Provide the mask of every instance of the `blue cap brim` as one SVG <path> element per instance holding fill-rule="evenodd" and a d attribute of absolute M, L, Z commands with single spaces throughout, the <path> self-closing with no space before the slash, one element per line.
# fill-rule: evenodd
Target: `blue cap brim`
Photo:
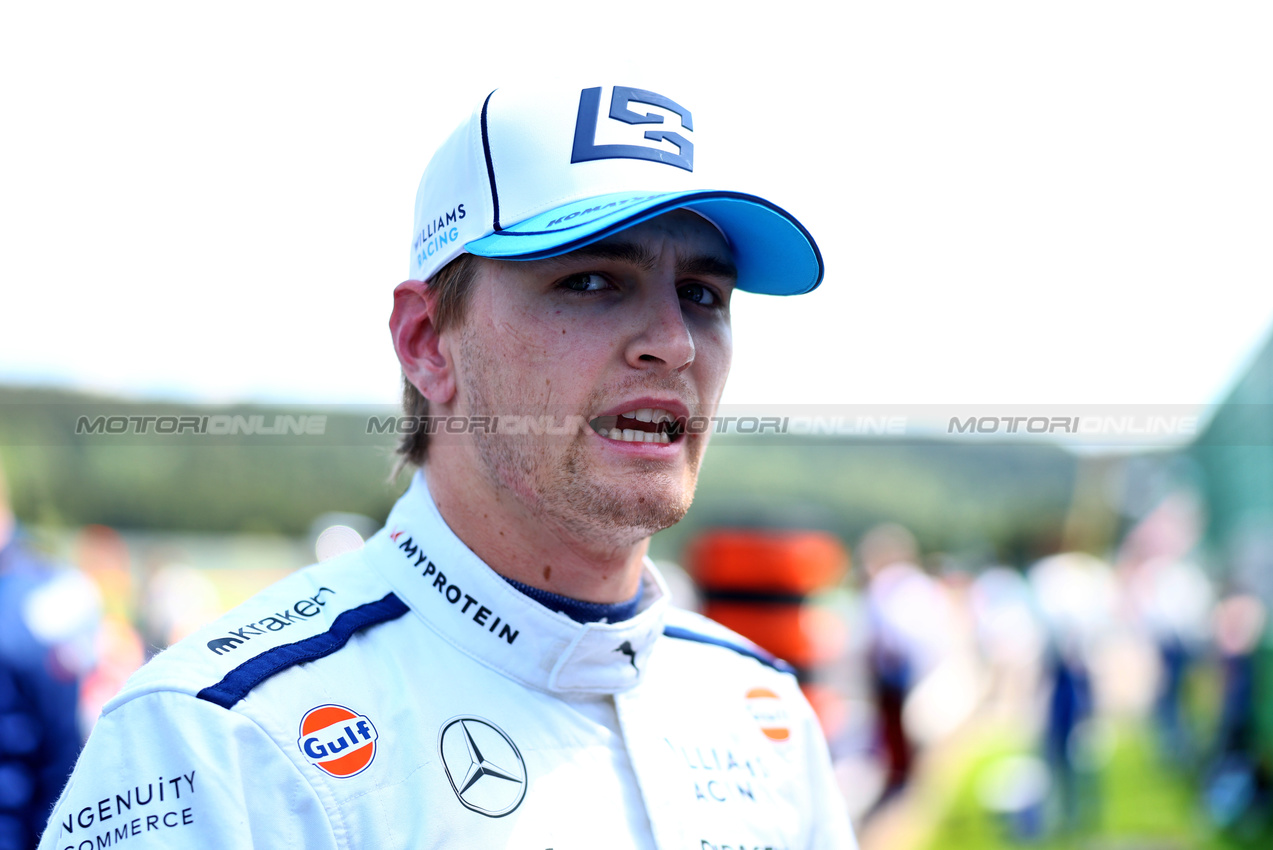
<path fill-rule="evenodd" d="M 466 244 L 467 252 L 492 259 L 529 260 L 562 255 L 668 211 L 681 208 L 698 211 L 720 228 L 729 241 L 738 272 L 737 289 L 763 294 L 792 295 L 813 291 L 823 280 L 824 266 L 817 244 L 805 228 L 789 213 L 761 198 L 741 193 L 717 191 L 694 191 L 665 193 L 634 192 L 610 194 L 573 202 Z"/>

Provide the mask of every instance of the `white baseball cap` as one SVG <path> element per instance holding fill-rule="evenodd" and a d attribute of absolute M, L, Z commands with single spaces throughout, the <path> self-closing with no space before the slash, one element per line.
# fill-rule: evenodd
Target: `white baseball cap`
<path fill-rule="evenodd" d="M 461 253 L 506 260 L 538 259 L 566 253 L 673 209 L 690 209 L 713 223 L 728 239 L 738 271 L 737 289 L 767 294 L 801 294 L 817 288 L 825 274 L 821 254 L 812 236 L 791 214 L 764 199 L 704 182 L 712 152 L 709 145 L 699 146 L 692 111 L 663 94 L 619 85 L 578 89 L 523 91 L 499 88 L 447 139 L 430 161 L 417 192 L 410 266 L 411 279 L 426 280 Z"/>

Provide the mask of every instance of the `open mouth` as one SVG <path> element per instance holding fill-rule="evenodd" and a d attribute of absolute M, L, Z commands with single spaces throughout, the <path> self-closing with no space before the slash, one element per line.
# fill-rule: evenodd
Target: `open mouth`
<path fill-rule="evenodd" d="M 600 416 L 590 421 L 591 427 L 600 435 L 612 440 L 630 442 L 649 442 L 667 444 L 677 441 L 684 432 L 684 424 L 669 411 L 656 408 L 642 408 L 623 413 L 616 416 Z"/>

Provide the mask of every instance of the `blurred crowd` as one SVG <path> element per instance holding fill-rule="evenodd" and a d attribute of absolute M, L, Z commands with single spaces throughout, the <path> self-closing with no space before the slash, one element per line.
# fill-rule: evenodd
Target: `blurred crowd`
<path fill-rule="evenodd" d="M 984 770 L 977 788 L 979 803 L 1014 843 L 1098 832 L 1104 800 L 1100 773 L 1110 762 L 1116 729 L 1149 729 L 1158 766 L 1192 788 L 1194 813 L 1213 830 L 1268 835 L 1271 742 L 1261 712 L 1271 670 L 1265 653 L 1266 605 L 1257 588 L 1230 573 L 1220 580 L 1196 561 L 1203 522 L 1197 499 L 1183 492 L 1170 495 L 1130 529 L 1106 558 L 1082 552 L 1058 552 L 1024 565 L 970 564 L 922 552 L 913 535 L 899 525 L 879 525 L 859 540 L 855 567 L 839 600 L 852 626 L 838 687 L 854 707 L 827 730 L 865 846 L 898 846 L 884 837 L 871 842 L 872 826 L 896 805 L 907 806 L 919 759 L 969 728 L 992 728 L 1022 744 Z"/>

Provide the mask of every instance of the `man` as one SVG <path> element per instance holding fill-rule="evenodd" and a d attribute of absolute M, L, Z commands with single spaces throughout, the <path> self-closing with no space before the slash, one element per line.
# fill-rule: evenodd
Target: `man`
<path fill-rule="evenodd" d="M 823 265 L 812 239 L 791 216 L 763 200 L 702 184 L 692 112 L 661 94 L 619 86 L 548 92 L 495 91 L 434 155 L 418 192 L 410 280 L 397 287 L 390 327 L 406 381 L 406 412 L 430 418 L 402 449 L 421 469 L 379 532 L 363 548 L 293 575 L 153 661 L 108 705 L 45 835 L 45 847 L 155 846 L 632 848 L 853 847 L 853 840 L 815 719 L 784 666 L 710 621 L 670 609 L 665 584 L 645 556 L 649 535 L 678 521 L 689 506 L 708 429 L 731 362 L 729 303 L 733 288 L 790 295 L 820 283 Z"/>

